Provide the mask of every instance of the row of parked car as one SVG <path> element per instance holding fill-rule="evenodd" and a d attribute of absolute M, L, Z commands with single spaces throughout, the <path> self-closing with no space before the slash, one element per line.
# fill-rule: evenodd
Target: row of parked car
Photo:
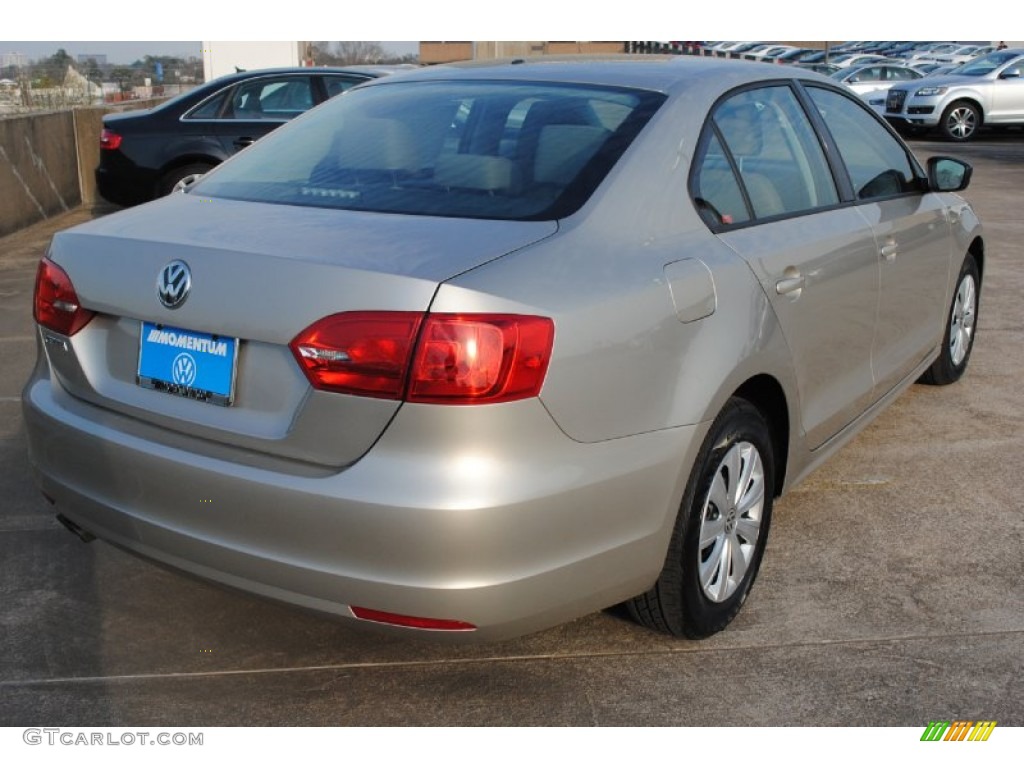
<path fill-rule="evenodd" d="M 1022 79 L 1023 49 L 949 42 L 890 42 L 868 41 L 844 43 L 825 51 L 753 42 L 724 41 L 704 44 L 699 49 L 703 55 L 775 62 L 811 69 L 842 83 L 858 94 L 877 112 L 903 133 L 913 135 L 936 129 L 949 141 L 966 141 L 975 137 L 982 126 L 1024 125 L 1024 83 Z"/>
<path fill-rule="evenodd" d="M 849 42 L 831 47 L 827 50 L 786 45 L 744 41 L 718 41 L 693 45 L 689 47 L 706 55 L 790 63 L 819 63 L 828 62 L 842 66 L 848 66 L 869 59 L 898 59 L 909 62 L 936 62 L 946 64 L 963 64 L 975 57 L 995 51 L 997 46 L 943 42 L 874 41 L 868 42 Z"/>

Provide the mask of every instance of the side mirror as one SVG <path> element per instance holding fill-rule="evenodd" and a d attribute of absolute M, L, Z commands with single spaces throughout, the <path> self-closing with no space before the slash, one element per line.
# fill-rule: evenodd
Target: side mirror
<path fill-rule="evenodd" d="M 1021 75 L 1019 70 L 1014 69 L 1005 71 L 999 74 L 998 79 L 1002 80 L 1009 79 L 1019 79 Z"/>
<path fill-rule="evenodd" d="M 954 192 L 963 190 L 968 186 L 973 170 L 969 164 L 950 157 L 930 157 L 927 162 L 927 173 L 930 192 Z"/>

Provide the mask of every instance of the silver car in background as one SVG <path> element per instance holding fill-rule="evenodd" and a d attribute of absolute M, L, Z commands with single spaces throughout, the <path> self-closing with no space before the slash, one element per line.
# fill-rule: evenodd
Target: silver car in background
<path fill-rule="evenodd" d="M 201 577 L 349 620 L 452 638 L 501 638 L 534 631 L 623 601 L 642 625 L 673 634 L 702 638 L 726 627 L 749 594 L 765 550 L 774 498 L 799 482 L 917 379 L 947 385 L 963 375 L 972 350 L 985 257 L 980 223 L 962 197 L 971 169 L 955 159 L 932 158 L 924 169 L 888 126 L 842 86 L 810 72 L 712 58 L 551 61 L 428 69 L 358 87 L 308 113 L 221 165 L 187 191 L 56 234 L 38 270 L 34 302 L 39 355 L 22 397 L 31 459 L 38 484 L 67 527 Z"/>
<path fill-rule="evenodd" d="M 894 84 L 921 79 L 925 76 L 915 69 L 897 62 L 863 64 L 846 67 L 829 74 L 830 78 L 841 83 L 857 94 L 879 114 L 884 113 L 887 93 Z"/>
<path fill-rule="evenodd" d="M 898 127 L 912 131 L 937 128 L 946 139 L 959 142 L 972 139 L 982 125 L 1024 125 L 1024 49 L 1002 49 L 972 60 L 945 74 L 927 77 L 920 81 L 890 89 L 886 101 L 885 118 Z"/>

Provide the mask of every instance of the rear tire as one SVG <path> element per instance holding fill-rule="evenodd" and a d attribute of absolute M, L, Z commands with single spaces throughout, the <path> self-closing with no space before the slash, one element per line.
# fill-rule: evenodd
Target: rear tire
<path fill-rule="evenodd" d="M 973 255 L 968 252 L 962 265 L 946 322 L 946 326 L 939 355 L 928 370 L 918 379 L 921 383 L 933 385 L 947 385 L 958 381 L 966 370 L 973 347 L 978 318 L 980 277 L 976 261 Z"/>
<path fill-rule="evenodd" d="M 158 196 L 162 197 L 184 188 L 212 169 L 213 165 L 206 163 L 192 163 L 173 169 L 163 176 L 158 186 Z"/>
<path fill-rule="evenodd" d="M 722 631 L 736 616 L 749 593 L 758 572 L 768 536 L 774 493 L 774 459 L 770 431 L 760 412 L 745 399 L 731 398 L 713 423 L 703 443 L 691 474 L 675 525 L 664 567 L 653 589 L 625 603 L 631 616 L 643 626 L 665 633 L 697 639 Z"/>

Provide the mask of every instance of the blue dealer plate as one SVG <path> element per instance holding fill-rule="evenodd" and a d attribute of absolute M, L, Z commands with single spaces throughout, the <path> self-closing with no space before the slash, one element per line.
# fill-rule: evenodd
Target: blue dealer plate
<path fill-rule="evenodd" d="M 140 337 L 140 349 L 137 379 L 140 386 L 215 404 L 227 406 L 233 402 L 238 344 L 238 339 L 225 337 L 143 322 Z"/>

